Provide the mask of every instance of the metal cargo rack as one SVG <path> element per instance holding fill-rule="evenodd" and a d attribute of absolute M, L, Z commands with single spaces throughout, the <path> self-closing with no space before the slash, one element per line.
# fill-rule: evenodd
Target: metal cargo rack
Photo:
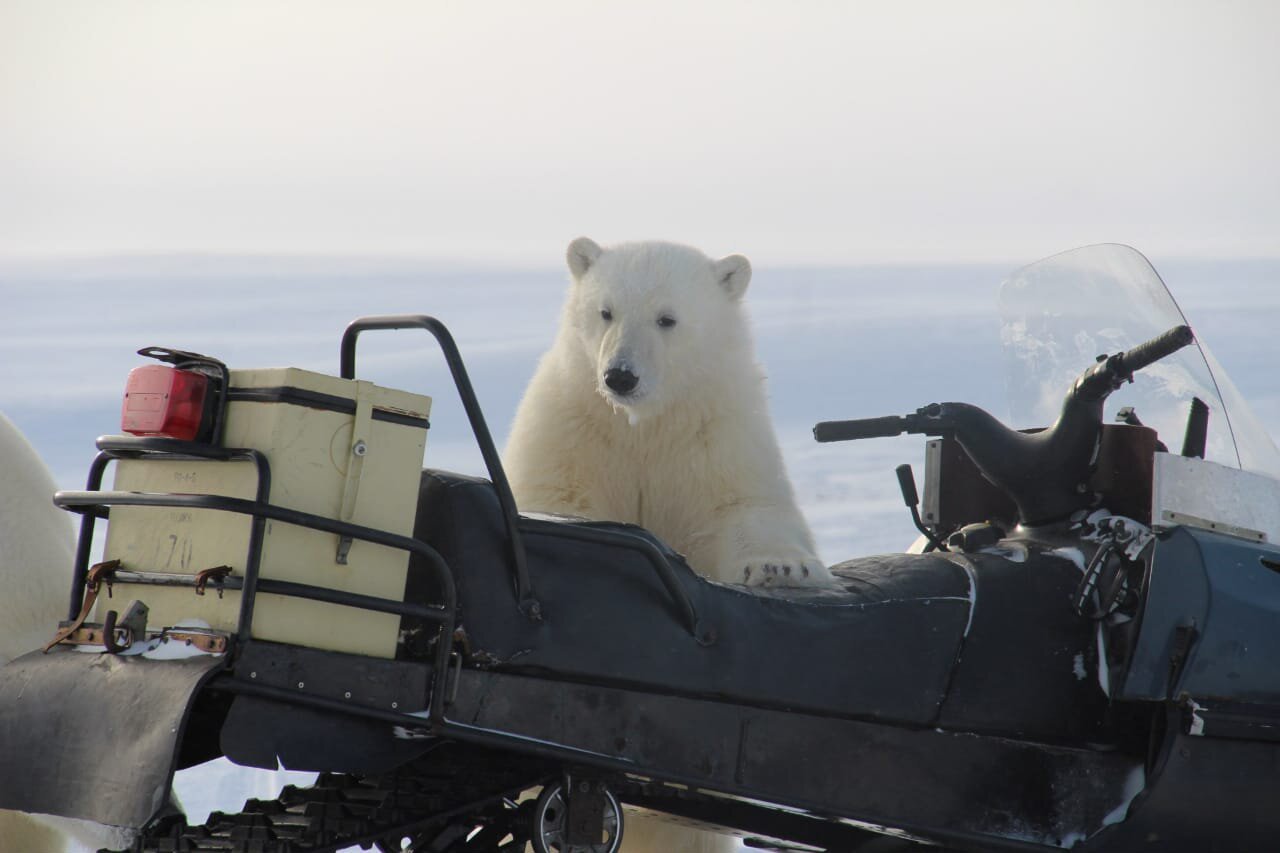
<path fill-rule="evenodd" d="M 82 515 L 67 619 L 74 621 L 82 614 L 96 520 L 109 518 L 111 506 L 170 507 L 221 511 L 251 516 L 252 523 L 243 576 L 109 570 L 102 576 L 140 585 L 186 586 L 238 590 L 242 597 L 230 654 L 251 640 L 256 596 L 261 593 L 305 599 L 424 620 L 437 626 L 427 716 L 363 708 L 246 682 L 223 674 L 208 684 L 210 689 L 251 694 L 440 733 L 443 724 L 445 691 L 440 682 L 448 670 L 452 636 L 456 626 L 456 594 L 452 572 L 442 556 L 428 544 L 417 539 L 271 504 L 271 469 L 267 457 L 256 449 L 234 448 L 157 437 L 103 436 L 95 442 L 99 452 L 91 465 L 84 491 L 59 491 L 53 499 L 56 505 Z M 264 527 L 271 520 L 402 550 L 425 560 L 439 589 L 441 601 L 429 604 L 385 599 L 301 583 L 259 577 Z M 434 336 L 442 351 L 502 507 L 513 576 L 521 611 L 534 620 L 541 612 L 529 582 L 515 504 L 496 449 L 455 342 L 444 324 L 428 315 L 385 315 L 360 318 L 347 326 L 341 342 L 340 374 L 343 379 L 355 379 L 357 338 L 370 330 L 422 329 Z M 251 463 L 258 476 L 253 500 L 218 495 L 145 493 L 102 490 L 102 481 L 108 465 L 115 460 L 161 458 Z M 112 648 L 111 624 L 103 629 L 107 648 Z"/>

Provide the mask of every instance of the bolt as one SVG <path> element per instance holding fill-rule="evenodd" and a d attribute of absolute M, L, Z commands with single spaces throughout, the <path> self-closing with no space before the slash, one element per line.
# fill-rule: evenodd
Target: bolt
<path fill-rule="evenodd" d="M 257 673 L 255 672 L 251 672 L 250 677 L 252 679 L 256 679 L 257 677 Z"/>
<path fill-rule="evenodd" d="M 304 682 L 298 682 L 297 687 L 302 690 L 305 686 Z"/>
<path fill-rule="evenodd" d="M 398 709 L 398 703 L 396 702 L 392 702 L 391 705 L 392 709 Z"/>
<path fill-rule="evenodd" d="M 350 699 L 352 695 L 350 691 L 348 691 L 344 693 L 344 698 L 349 699 Z"/>
<path fill-rule="evenodd" d="M 367 445 L 363 440 L 359 440 L 353 445 L 352 450 L 353 454 L 358 457 L 364 456 L 367 452 Z"/>

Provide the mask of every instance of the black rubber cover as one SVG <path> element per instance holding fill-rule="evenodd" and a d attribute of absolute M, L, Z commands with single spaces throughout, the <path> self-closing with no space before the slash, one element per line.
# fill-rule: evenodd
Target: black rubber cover
<path fill-rule="evenodd" d="M 0 808 L 55 814 L 119 826 L 141 827 L 168 804 L 171 782 L 190 707 L 201 686 L 226 665 L 225 657 L 201 656 L 183 660 L 156 660 L 79 652 L 60 646 L 46 654 L 36 651 L 12 661 L 0 670 L 0 755 L 5 765 L 22 771 L 0 773 Z"/>

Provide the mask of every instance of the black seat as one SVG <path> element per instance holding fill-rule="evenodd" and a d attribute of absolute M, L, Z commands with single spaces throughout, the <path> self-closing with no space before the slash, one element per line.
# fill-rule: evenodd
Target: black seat
<path fill-rule="evenodd" d="M 762 589 L 714 583 L 696 575 L 678 555 L 650 533 L 634 526 L 545 517 L 520 520 L 530 577 L 544 617 L 536 623 L 518 612 L 501 511 L 491 484 L 483 479 L 432 470 L 423 472 L 415 535 L 439 550 L 453 570 L 461 618 L 473 654 L 493 666 L 745 702 L 927 724 L 936 718 L 970 617 L 971 589 L 966 571 L 945 557 L 892 554 L 854 560 L 832 567 L 844 590 Z M 653 564 L 655 550 L 667 561 L 696 609 L 700 623 L 714 630 L 714 642 L 703 643 L 688 630 Z M 415 569 L 407 593 L 416 600 L 434 600 L 429 574 Z M 613 543 L 585 542 L 570 534 L 581 527 L 618 533 Z"/>

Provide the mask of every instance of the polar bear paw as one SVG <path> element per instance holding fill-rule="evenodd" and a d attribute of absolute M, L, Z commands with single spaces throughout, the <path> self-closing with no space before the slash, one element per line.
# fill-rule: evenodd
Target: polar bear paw
<path fill-rule="evenodd" d="M 807 587 L 836 586 L 836 580 L 827 567 L 815 558 L 760 557 L 748 560 L 742 568 L 739 582 L 748 586 L 779 587 Z"/>

